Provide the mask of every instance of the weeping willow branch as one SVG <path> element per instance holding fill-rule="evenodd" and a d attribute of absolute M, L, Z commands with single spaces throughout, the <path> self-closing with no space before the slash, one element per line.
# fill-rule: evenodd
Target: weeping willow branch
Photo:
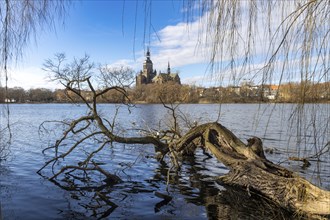
<path fill-rule="evenodd" d="M 15 60 L 17 62 L 22 57 L 24 48 L 29 43 L 31 36 L 36 40 L 37 33 L 47 27 L 51 29 L 55 28 L 55 23 L 57 19 L 62 20 L 65 16 L 66 10 L 70 4 L 70 1 L 52 0 L 34 1 L 32 0 L 16 1 L 5 0 L 0 2 L 0 86 L 4 81 L 5 87 L 5 91 L 4 98 L 8 99 L 9 68 Z M 12 133 L 10 123 L 10 112 L 9 105 L 6 106 L 7 131 L 6 134 L 9 135 L 9 141 L 12 137 Z M 1 138 L 0 157 L 8 154 L 8 143 L 3 142 Z M 2 147 L 7 145 L 6 149 Z M 2 137 L 5 133 L 1 133 Z"/>
<path fill-rule="evenodd" d="M 1 25 L 0 36 L 0 83 L 4 77 L 6 87 L 9 79 L 8 68 L 12 61 L 17 61 L 22 57 L 24 48 L 30 41 L 31 38 L 37 39 L 37 33 L 44 30 L 45 26 L 51 29 L 54 29 L 57 20 L 63 21 L 66 15 L 66 12 L 70 5 L 70 1 L 65 1 L 57 0 L 51 1 L 47 0 L 41 1 L 26 0 L 22 1 L 14 1 L 6 0 L 0 2 L 0 21 Z"/>
<path fill-rule="evenodd" d="M 256 0 L 242 1 L 211 1 L 203 0 L 199 1 L 189 0 L 183 0 L 188 23 L 196 22 L 196 16 L 199 22 L 200 35 L 199 45 L 206 54 L 210 54 L 210 63 L 215 74 L 220 74 L 228 68 L 234 85 L 238 84 L 240 80 L 250 78 L 261 79 L 263 84 L 272 82 L 279 75 L 281 80 L 303 81 L 308 80 L 317 81 L 321 79 L 326 80 L 323 74 L 328 72 L 330 55 L 329 44 L 330 40 L 329 31 L 330 6 L 328 0 L 284 1 L 260 1 Z"/>

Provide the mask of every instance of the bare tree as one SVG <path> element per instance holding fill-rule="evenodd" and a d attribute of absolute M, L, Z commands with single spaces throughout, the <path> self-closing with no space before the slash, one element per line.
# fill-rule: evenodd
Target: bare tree
<path fill-rule="evenodd" d="M 302 83 L 309 80 L 313 82 L 329 81 L 329 30 L 329 22 L 330 8 L 327 0 L 285 1 L 260 1 L 256 0 L 242 1 L 236 1 L 182 0 L 185 8 L 187 21 L 195 21 L 196 15 L 200 16 L 200 49 L 207 45 L 212 45 L 206 47 L 206 53 L 211 55 L 210 61 L 214 74 L 229 71 L 234 85 L 238 85 L 243 78 L 250 78 L 262 84 L 272 83 L 276 75 L 279 75 L 279 81 L 295 81 L 299 78 Z M 30 37 L 42 29 L 45 25 L 53 27 L 55 18 L 64 14 L 68 1 L 34 1 L 30 0 L 20 1 L 13 1 L 5 0 L 0 3 L 1 10 L 0 17 L 2 25 L 1 34 L 1 75 L 7 80 L 7 66 L 9 61 L 20 56 L 23 48 L 29 41 Z M 145 41 L 152 29 L 151 18 L 152 2 L 145 0 Z M 301 83 L 299 100 L 303 104 L 306 96 L 311 88 Z"/>
<path fill-rule="evenodd" d="M 62 82 L 68 92 L 68 96 L 75 95 L 90 109 L 87 115 L 67 123 L 64 134 L 49 150 L 53 150 L 55 156 L 41 168 L 39 172 L 51 165 L 54 173 L 49 178 L 54 181 L 58 176 L 75 170 L 90 171 L 97 171 L 113 182 L 119 181 L 116 177 L 101 168 L 92 158 L 108 144 L 116 143 L 135 144 L 152 144 L 156 146 L 161 154 L 161 158 L 170 155 L 175 166 L 180 167 L 178 156 L 185 149 L 192 145 L 201 145 L 209 150 L 231 170 L 229 174 L 219 179 L 222 183 L 239 187 L 259 194 L 290 211 L 306 213 L 312 215 L 329 215 L 329 192 L 319 189 L 293 173 L 268 161 L 264 156 L 260 140 L 255 138 L 250 140 L 248 144 L 244 144 L 227 129 L 217 123 L 210 123 L 197 126 L 185 134 L 175 135 L 167 143 L 153 135 L 130 137 L 120 136 L 113 132 L 115 128 L 113 123 L 100 115 L 97 106 L 97 99 L 108 92 L 115 90 L 121 93 L 128 100 L 125 86 L 117 85 L 96 89 L 93 85 L 91 74 L 95 67 L 88 61 L 88 57 L 76 60 L 63 68 L 64 57 L 58 56 L 57 62 L 48 61 L 45 65 L 45 69 L 55 73 L 55 78 Z M 248 72 L 253 78 L 259 78 L 262 84 L 273 82 L 276 71 L 280 73 L 280 82 L 286 79 L 294 80 L 296 76 L 303 82 L 310 80 L 315 81 L 328 81 L 329 71 L 329 23 L 330 7 L 327 0 L 288 1 L 212 1 L 204 0 L 200 1 L 186 0 L 187 7 L 191 13 L 195 10 L 207 19 L 206 26 L 202 26 L 201 40 L 212 45 L 210 61 L 214 70 L 229 71 L 232 79 L 236 85 Z M 6 1 L 1 2 L 4 14 L 0 14 L 4 25 L 1 34 L 2 44 L 2 69 L 7 80 L 8 61 L 12 59 L 11 52 L 21 51 L 22 46 L 26 43 L 30 32 L 35 30 L 34 21 L 45 21 L 45 14 L 31 13 L 39 16 L 35 19 L 29 20 L 29 10 L 22 13 L 16 13 L 28 23 L 27 28 L 10 29 L 10 25 L 21 24 L 13 19 L 12 12 L 16 5 L 26 4 L 35 13 L 36 4 L 48 7 L 47 1 Z M 93 138 L 98 140 L 102 140 L 97 149 L 91 149 L 86 159 L 79 164 L 64 166 L 55 172 L 54 170 L 56 163 L 69 155 L 86 141 Z M 63 142 L 70 136 L 81 135 L 73 145 L 63 151 Z M 267 48 L 265 59 L 256 67 L 260 46 Z M 310 87 L 301 82 L 300 93 L 302 105 Z M 92 102 L 88 101 L 82 94 L 87 88 L 92 94 Z M 298 106 L 297 111 L 299 126 L 304 113 L 302 107 Z M 265 44 L 259 45 L 261 36 L 266 36 Z M 268 27 L 261 32 L 259 26 Z M 317 127 L 312 118 L 310 123 Z M 259 13 L 264 10 L 268 13 Z M 247 20 L 247 25 L 242 22 Z M 17 38 L 16 33 L 21 33 Z"/>
<path fill-rule="evenodd" d="M 82 133 L 90 127 L 95 126 L 99 128 L 100 130 L 88 135 L 81 140 L 88 140 L 94 136 L 104 135 L 110 139 L 110 142 L 103 143 L 105 145 L 113 141 L 121 143 L 135 143 L 135 142 L 143 144 L 150 143 L 161 146 L 165 145 L 157 139 L 152 137 L 142 138 L 126 138 L 115 135 L 112 131 L 113 127 L 113 123 L 100 117 L 97 106 L 97 99 L 102 96 L 107 94 L 109 92 L 114 90 L 120 93 L 129 101 L 126 90 L 129 86 L 122 81 L 120 86 L 112 84 L 117 80 L 112 78 L 121 78 L 122 76 L 117 75 L 117 72 L 105 71 L 99 67 L 100 74 L 106 85 L 113 85 L 108 87 L 102 87 L 99 89 L 94 88 L 91 78 L 91 74 L 95 69 L 94 64 L 89 61 L 89 57 L 87 55 L 80 59 L 74 59 L 73 63 L 64 64 L 65 56 L 64 54 L 56 54 L 55 60 L 47 60 L 44 66 L 44 70 L 48 71 L 54 74 L 53 79 L 61 82 L 65 87 L 68 92 L 68 96 L 74 95 L 80 98 L 81 101 L 88 107 L 89 111 L 88 116 L 77 119 L 72 122 L 67 124 L 69 127 L 66 131 L 64 137 L 56 143 L 57 144 L 53 147 L 56 151 L 61 146 L 61 142 L 66 139 L 67 135 L 71 134 L 75 135 L 79 133 Z M 67 155 L 79 145 L 83 143 L 83 141 L 81 141 L 66 153 L 58 156 L 46 163 L 45 167 L 49 164 L 63 158 Z M 92 94 L 91 104 L 82 93 L 88 89 Z M 125 76 L 131 75 L 131 70 L 126 68 L 127 72 L 121 72 L 128 75 Z M 82 164 L 88 165 L 92 156 L 95 152 L 94 151 L 89 159 Z M 126 76 L 124 80 L 128 79 Z M 80 127 L 78 130 L 76 126 Z M 63 171 L 54 176 L 55 177 Z"/>
<path fill-rule="evenodd" d="M 94 70 L 94 65 L 88 61 L 90 57 L 86 56 L 81 59 L 75 59 L 70 63 L 64 63 L 65 57 L 62 53 L 53 60 L 47 60 L 44 66 L 45 70 L 53 73 L 55 79 L 59 80 L 71 94 L 77 95 L 89 110 L 86 114 L 77 119 L 59 122 L 64 126 L 64 130 L 54 145 L 44 149 L 44 153 L 50 152 L 53 156 L 37 172 L 62 187 L 60 175 L 75 177 L 77 172 L 82 172 L 85 177 L 79 178 L 87 178 L 88 173 L 97 172 L 104 176 L 106 184 L 115 184 L 121 181 L 119 177 L 102 168 L 102 161 L 98 161 L 96 156 L 108 146 L 120 144 L 152 144 L 158 153 L 158 160 L 164 162 L 164 158 L 170 158 L 171 169 L 180 170 L 182 155 L 193 155 L 197 147 L 201 147 L 211 153 L 231 171 L 227 174 L 214 180 L 226 186 L 234 186 L 247 191 L 248 193 L 252 192 L 266 198 L 278 207 L 286 210 L 291 213 L 296 213 L 310 217 L 316 217 L 329 215 L 330 192 L 321 189 L 313 185 L 295 173 L 271 162 L 265 157 L 261 140 L 256 137 L 249 139 L 246 145 L 226 128 L 218 123 L 208 123 L 199 125 L 193 124 L 183 126 L 190 127 L 185 133 L 179 124 L 180 114 L 175 105 L 163 105 L 168 109 L 173 118 L 172 124 L 167 129 L 156 131 L 139 129 L 146 132 L 136 136 L 126 135 L 118 131 L 118 126 L 115 122 L 118 109 L 112 116 L 112 120 L 109 120 L 109 115 L 102 115 L 97 104 L 97 98 L 113 90 L 120 92 L 127 98 L 126 84 L 114 85 L 100 89 L 95 88 L 91 79 L 91 74 Z M 63 160 L 81 149 L 85 152 L 85 158 L 79 158 L 75 164 L 61 164 Z M 108 83 L 122 77 L 110 72 L 101 72 L 104 80 L 108 77 L 116 77 Z M 92 94 L 92 102 L 87 101 L 82 92 L 82 88 L 90 90 Z M 104 198 L 104 194 L 96 190 L 96 196 Z M 53 174 L 43 174 L 49 168 Z M 130 107 L 129 100 L 126 100 L 126 105 Z M 93 146 L 87 143 L 94 140 Z M 76 186 L 70 184 L 71 188 Z"/>

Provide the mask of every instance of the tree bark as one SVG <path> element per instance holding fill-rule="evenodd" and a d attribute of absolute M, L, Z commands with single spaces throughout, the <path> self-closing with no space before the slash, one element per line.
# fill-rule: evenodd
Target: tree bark
<path fill-rule="evenodd" d="M 330 192 L 319 188 L 315 186 L 297 174 L 271 162 L 265 157 L 260 139 L 255 137 L 248 140 L 248 144 L 245 144 L 230 131 L 219 123 L 208 123 L 196 127 L 192 129 L 183 137 L 173 144 L 175 149 L 180 152 L 191 145 L 188 144 L 199 138 L 202 140 L 201 144 L 211 152 L 222 163 L 230 169 L 229 173 L 218 178 L 217 181 L 223 184 L 238 187 L 245 190 L 249 193 L 251 191 L 269 199 L 280 207 L 295 213 L 311 216 L 319 215 L 330 216 Z"/>

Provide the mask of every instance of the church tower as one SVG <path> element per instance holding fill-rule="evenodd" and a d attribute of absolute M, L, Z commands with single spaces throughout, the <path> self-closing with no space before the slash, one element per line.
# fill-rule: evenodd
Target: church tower
<path fill-rule="evenodd" d="M 146 78 L 146 83 L 151 83 L 152 78 L 154 77 L 153 70 L 153 64 L 150 58 L 150 55 L 149 46 L 146 53 L 146 59 L 143 64 L 143 74 Z"/>
<path fill-rule="evenodd" d="M 181 85 L 180 78 L 177 73 L 171 73 L 170 62 L 168 62 L 167 72 L 162 73 L 160 70 L 158 76 L 156 70 L 153 69 L 153 64 L 150 58 L 150 54 L 149 47 L 147 49 L 146 55 L 145 53 L 146 58 L 143 63 L 143 68 L 140 72 L 136 77 L 136 84 L 137 88 L 139 86 L 153 83 L 162 84 L 169 82 L 173 82 Z"/>

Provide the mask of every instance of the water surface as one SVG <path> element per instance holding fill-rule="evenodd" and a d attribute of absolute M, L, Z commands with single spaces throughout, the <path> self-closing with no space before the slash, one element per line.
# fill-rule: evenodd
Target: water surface
<path fill-rule="evenodd" d="M 213 182 L 210 177 L 222 175 L 228 172 L 227 168 L 213 158 L 207 158 L 200 149 L 196 153 L 195 160 L 186 160 L 180 172 L 172 175 L 167 179 L 169 167 L 156 161 L 153 157 L 154 153 L 153 146 L 126 145 L 114 144 L 96 158 L 109 172 L 114 173 L 121 177 L 124 182 L 110 187 L 106 186 L 103 191 L 116 206 L 100 204 L 93 198 L 95 194 L 93 189 L 80 191 L 69 191 L 58 186 L 35 173 L 51 155 L 41 153 L 42 149 L 51 145 L 62 131 L 60 126 L 48 123 L 49 132 L 40 132 L 40 125 L 45 121 L 52 121 L 76 118 L 85 114 L 88 110 L 82 105 L 60 104 L 12 104 L 10 108 L 10 119 L 13 136 L 11 144 L 11 156 L 5 161 L 1 161 L 0 168 L 0 178 L 2 214 L 4 219 L 92 219 L 102 217 L 106 218 L 135 219 L 212 219 L 228 208 L 223 200 L 226 194 L 233 192 Z M 218 121 L 231 130 L 240 138 L 244 140 L 252 136 L 257 136 L 263 139 L 265 148 L 274 149 L 273 154 L 266 154 L 267 158 L 297 172 L 320 187 L 330 190 L 330 156 L 329 152 L 323 155 L 320 161 L 311 160 L 311 166 L 306 169 L 301 168 L 302 163 L 289 161 L 288 156 L 298 156 L 302 157 L 312 155 L 324 146 L 329 140 L 329 104 L 307 106 L 302 110 L 293 105 L 287 104 L 276 105 L 270 104 L 261 105 L 257 104 L 229 104 L 221 105 L 209 104 L 201 105 L 188 104 L 179 106 L 180 112 L 185 114 L 187 120 L 200 123 L 214 121 Z M 116 114 L 117 105 L 109 104 L 99 105 L 100 113 L 111 120 L 116 115 L 116 133 L 123 135 L 129 135 L 136 134 L 136 128 L 144 128 L 150 130 L 161 129 L 170 123 L 171 119 L 166 109 L 161 105 L 138 105 L 128 111 L 124 105 Z M 61 163 L 68 163 L 81 161 L 83 152 L 77 152 Z M 167 194 L 173 197 L 171 201 L 167 202 L 156 196 L 155 191 Z M 102 185 L 102 177 L 94 175 L 90 185 Z M 234 214 L 240 217 L 250 215 L 238 207 Z M 1 129 L 5 126 L 3 107 L 1 105 Z M 85 146 L 87 150 L 96 146 L 93 141 Z M 218 194 L 223 194 L 222 200 L 218 201 Z M 44 174 L 48 176 L 50 171 L 45 170 Z M 303 119 L 296 116 L 303 113 Z M 303 129 L 297 126 L 300 122 Z M 182 131 L 187 128 L 182 125 Z"/>

